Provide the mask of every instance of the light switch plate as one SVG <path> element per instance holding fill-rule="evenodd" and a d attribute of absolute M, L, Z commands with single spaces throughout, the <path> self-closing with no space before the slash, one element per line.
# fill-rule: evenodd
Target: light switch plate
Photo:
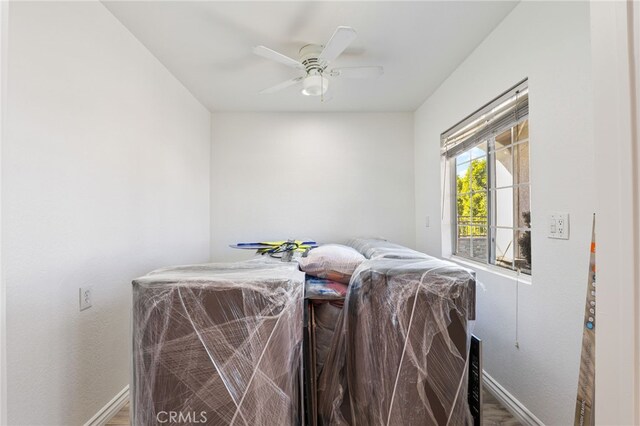
<path fill-rule="evenodd" d="M 559 239 L 569 240 L 569 214 L 556 212 L 549 215 L 548 224 L 548 238 Z"/>

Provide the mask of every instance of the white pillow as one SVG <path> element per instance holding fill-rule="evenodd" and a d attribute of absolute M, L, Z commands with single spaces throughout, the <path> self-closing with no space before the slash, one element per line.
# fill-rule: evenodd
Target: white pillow
<path fill-rule="evenodd" d="M 356 268 L 365 260 L 365 257 L 356 250 L 347 246 L 336 244 L 326 244 L 310 250 L 307 256 L 299 259 L 300 269 L 309 275 L 327 279 L 347 284 Z"/>

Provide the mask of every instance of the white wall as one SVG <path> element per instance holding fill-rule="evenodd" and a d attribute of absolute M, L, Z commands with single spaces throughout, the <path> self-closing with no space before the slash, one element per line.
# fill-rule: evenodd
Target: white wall
<path fill-rule="evenodd" d="M 2 262 L 7 295 L 8 424 L 83 424 L 129 382 L 130 280 L 154 268 L 172 264 L 207 261 L 209 254 L 209 183 L 210 113 L 98 2 L 41 3 L 11 2 L 9 19 L 7 125 L 2 155 Z M 94 291 L 94 308 L 78 312 L 78 287 L 92 284 Z"/>
<path fill-rule="evenodd" d="M 439 134 L 525 77 L 529 77 L 532 199 L 532 232 L 533 270 L 532 284 L 519 284 L 519 350 L 515 346 L 515 317 L 516 285 L 512 279 L 480 271 L 477 276 L 487 289 L 478 293 L 478 318 L 475 333 L 484 340 L 485 370 L 546 424 L 572 424 L 575 404 L 592 216 L 595 209 L 594 169 L 594 140 L 592 128 L 592 111 L 589 4 L 585 2 L 522 2 L 505 19 L 418 110 L 415 115 L 416 213 L 417 247 L 431 254 L 442 255 L 441 214 L 441 196 Z M 571 236 L 569 241 L 547 239 L 545 235 L 546 216 L 553 211 L 570 212 Z M 431 228 L 424 227 L 425 216 L 431 217 Z"/>
<path fill-rule="evenodd" d="M 640 2 L 591 2 L 591 35 L 593 70 L 594 114 L 593 128 L 595 140 L 607 142 L 596 144 L 595 154 L 597 159 L 595 170 L 597 198 L 598 235 L 597 250 L 598 282 L 603 283 L 597 289 L 596 402 L 596 424 L 640 425 L 640 278 L 640 222 L 639 136 L 640 108 L 634 110 L 635 96 L 640 94 L 640 37 Z"/>
<path fill-rule="evenodd" d="M 2 209 L 0 208 L 0 424 L 3 425 L 7 424 L 6 383 L 6 317 L 6 288 L 2 263 L 2 228 L 1 224 L 2 220 Z M 0 4 L 0 168 L 1 170 L 2 152 L 2 145 L 6 138 L 6 96 L 7 64 L 8 18 L 8 2 L 4 2 Z M 0 206 L 2 202 L 2 175 L 0 172 Z"/>
<path fill-rule="evenodd" d="M 247 258 L 251 253 L 229 249 L 228 244 L 243 241 L 295 238 L 311 238 L 321 242 L 340 242 L 354 236 L 380 236 L 413 247 L 415 240 L 414 218 L 413 127 L 413 113 L 213 113 L 212 119 L 211 196 L 211 255 L 214 260 Z"/>

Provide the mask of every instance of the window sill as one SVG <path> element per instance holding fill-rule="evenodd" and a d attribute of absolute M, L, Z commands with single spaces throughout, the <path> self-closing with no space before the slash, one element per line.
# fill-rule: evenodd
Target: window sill
<path fill-rule="evenodd" d="M 468 259 L 453 255 L 450 255 L 447 259 L 462 266 L 466 267 L 475 271 L 481 271 L 517 282 L 532 285 L 532 278 L 530 275 L 522 274 L 502 268 L 473 261 Z"/>

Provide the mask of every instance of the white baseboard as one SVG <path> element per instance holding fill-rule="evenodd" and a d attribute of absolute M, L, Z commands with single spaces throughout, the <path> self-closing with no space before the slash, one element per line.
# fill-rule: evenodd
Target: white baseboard
<path fill-rule="evenodd" d="M 128 385 L 123 389 L 110 401 L 93 416 L 84 426 L 103 426 L 114 416 L 119 412 L 122 407 L 129 401 L 129 385 Z"/>
<path fill-rule="evenodd" d="M 525 425 L 530 426 L 544 426 L 544 423 L 540 420 L 512 395 L 485 371 L 483 369 L 483 384 L 488 391 L 519 421 Z M 110 401 L 83 426 L 104 426 L 127 402 L 129 398 L 129 384 Z"/>
<path fill-rule="evenodd" d="M 483 369 L 483 383 L 487 391 L 489 391 L 514 417 L 523 424 L 529 426 L 544 426 L 544 423 L 540 420 L 512 395 L 485 371 Z"/>

